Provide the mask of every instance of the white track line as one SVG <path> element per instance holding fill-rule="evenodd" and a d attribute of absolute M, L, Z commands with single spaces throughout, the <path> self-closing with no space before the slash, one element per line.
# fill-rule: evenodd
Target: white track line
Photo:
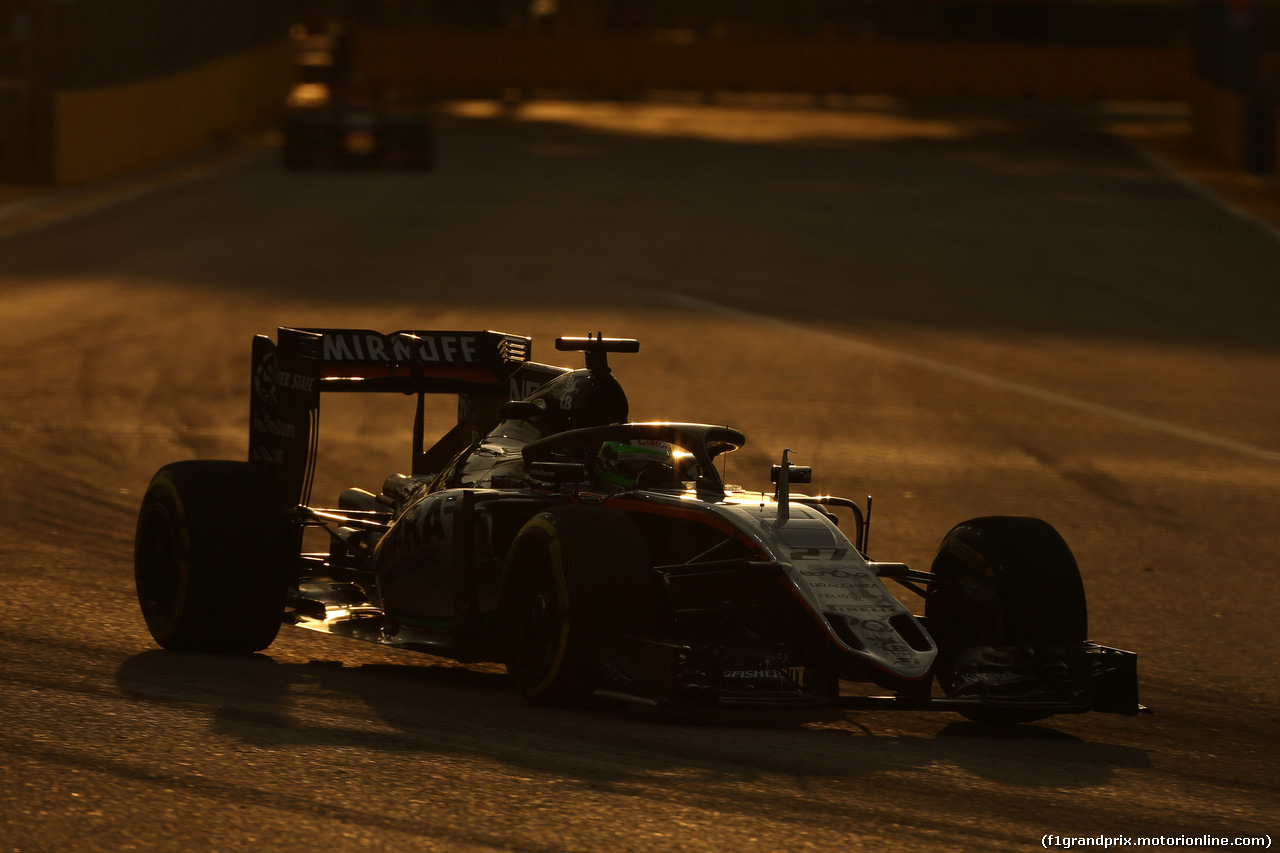
<path fill-rule="evenodd" d="M 179 181 L 157 183 L 112 193 L 105 193 L 99 198 L 77 204 L 78 200 L 86 197 L 88 193 L 71 190 L 56 190 L 0 207 L 0 239 L 30 234 L 119 206 L 149 195 L 168 187 L 193 180 L 197 177 L 189 177 Z M 5 223 L 26 214 L 54 208 L 63 203 L 72 205 L 67 209 L 25 225 L 6 228 Z"/>
<path fill-rule="evenodd" d="M 0 240 L 30 234 L 135 201 L 167 189 L 193 183 L 242 166 L 261 155 L 262 151 L 252 149 L 197 163 L 180 165 L 139 178 L 128 175 L 105 179 L 85 186 L 53 189 L 0 207 Z M 24 225 L 8 227 L 6 223 L 27 214 L 44 210 L 55 211 L 49 217 Z M 66 209 L 57 212 L 58 206 L 66 204 Z"/>
<path fill-rule="evenodd" d="M 800 324 L 680 294 L 664 293 L 665 298 L 683 307 L 768 326 L 812 340 L 817 340 L 838 350 L 861 353 L 994 390 L 1018 395 L 1052 405 L 1070 409 L 1268 462 L 1280 463 L 1280 452 L 1122 410 L 928 358 L 888 348 L 848 335 L 839 335 L 814 329 Z"/>
<path fill-rule="evenodd" d="M 1280 244 L 1280 228 L 1270 222 L 1252 214 L 1230 201 L 1215 193 L 1181 171 L 1171 163 L 1132 139 L 1121 136 L 1115 136 L 1125 143 L 1130 150 L 1151 168 L 1196 196 L 1234 218 L 1241 220 L 1255 227 Z"/>

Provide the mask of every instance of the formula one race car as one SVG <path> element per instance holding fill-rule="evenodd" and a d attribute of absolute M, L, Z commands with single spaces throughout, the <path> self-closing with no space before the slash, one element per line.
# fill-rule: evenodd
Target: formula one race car
<path fill-rule="evenodd" d="M 428 170 L 434 167 L 436 157 L 434 133 L 430 121 L 423 113 L 378 96 L 370 88 L 350 86 L 335 89 L 320 83 L 306 83 L 297 87 L 290 97 L 287 111 L 282 121 L 283 143 L 281 153 L 283 165 L 291 169 L 324 168 L 400 168 Z"/>
<path fill-rule="evenodd" d="M 557 339 L 557 350 L 585 352 L 587 367 L 575 370 L 532 362 L 530 339 L 504 333 L 280 328 L 277 343 L 261 335 L 254 340 L 248 461 L 183 461 L 160 468 L 145 495 L 136 529 L 135 574 L 142 613 L 155 640 L 167 649 L 248 652 L 267 648 L 283 623 L 469 662 L 502 661 L 522 693 L 534 703 L 626 702 L 647 705 L 777 706 L 835 704 L 850 707 L 955 711 L 984 722 L 1022 722 L 1060 713 L 1139 713 L 1135 654 L 1087 642 L 1084 588 L 1072 553 L 1052 526 L 1031 517 L 990 517 L 965 521 L 945 535 L 929 573 L 866 557 L 870 504 L 795 491 L 812 477 L 782 450 L 767 493 L 724 484 L 716 461 L 745 443 L 737 429 L 703 424 L 630 422 L 626 396 L 608 364 L 608 353 L 638 352 L 638 341 L 597 336 Z M 350 488 L 329 509 L 311 505 L 320 398 L 327 392 L 385 392 L 417 396 L 410 474 L 390 476 L 378 492 Z M 429 448 L 424 443 L 425 399 L 436 394 L 458 395 L 457 424 Z M 890 592 L 887 581 L 924 596 L 924 613 L 916 616 Z M 306 553 L 304 539 L 318 537 L 328 548 Z"/>

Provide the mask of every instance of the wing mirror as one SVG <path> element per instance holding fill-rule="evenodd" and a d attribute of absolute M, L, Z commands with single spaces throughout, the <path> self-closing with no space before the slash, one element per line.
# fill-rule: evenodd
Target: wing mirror
<path fill-rule="evenodd" d="M 812 484 L 812 468 L 808 466 L 799 466 L 788 464 L 787 471 L 789 484 Z M 773 465 L 771 473 L 771 483 L 776 484 L 780 482 L 781 465 Z"/>

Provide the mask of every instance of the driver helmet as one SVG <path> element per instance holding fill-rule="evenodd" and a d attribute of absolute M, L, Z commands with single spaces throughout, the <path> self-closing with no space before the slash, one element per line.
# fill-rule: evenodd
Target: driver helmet
<path fill-rule="evenodd" d="M 671 445 L 663 441 L 641 439 L 630 441 L 604 441 L 596 457 L 595 474 L 600 482 L 623 488 L 634 488 L 642 477 L 655 484 L 672 482 L 675 478 L 674 455 Z"/>

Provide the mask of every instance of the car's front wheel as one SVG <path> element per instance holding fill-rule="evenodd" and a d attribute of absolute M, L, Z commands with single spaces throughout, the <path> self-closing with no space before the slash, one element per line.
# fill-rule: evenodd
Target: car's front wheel
<path fill-rule="evenodd" d="M 933 580 L 926 601 L 926 620 L 939 651 L 935 671 L 939 684 L 948 697 L 957 695 L 964 683 L 966 660 L 980 670 L 983 658 L 994 661 L 1008 650 L 1083 642 L 1087 635 L 1087 606 L 1080 571 L 1069 547 L 1054 527 L 1039 519 L 1020 517 L 988 517 L 969 520 L 953 528 L 943 540 L 932 565 Z M 1017 723 L 1039 719 L 1049 714 L 1035 710 L 975 708 L 964 713 L 968 718 L 987 723 Z M 993 683 L 1014 681 L 1014 667 L 998 675 L 971 675 L 979 681 L 985 678 Z"/>

